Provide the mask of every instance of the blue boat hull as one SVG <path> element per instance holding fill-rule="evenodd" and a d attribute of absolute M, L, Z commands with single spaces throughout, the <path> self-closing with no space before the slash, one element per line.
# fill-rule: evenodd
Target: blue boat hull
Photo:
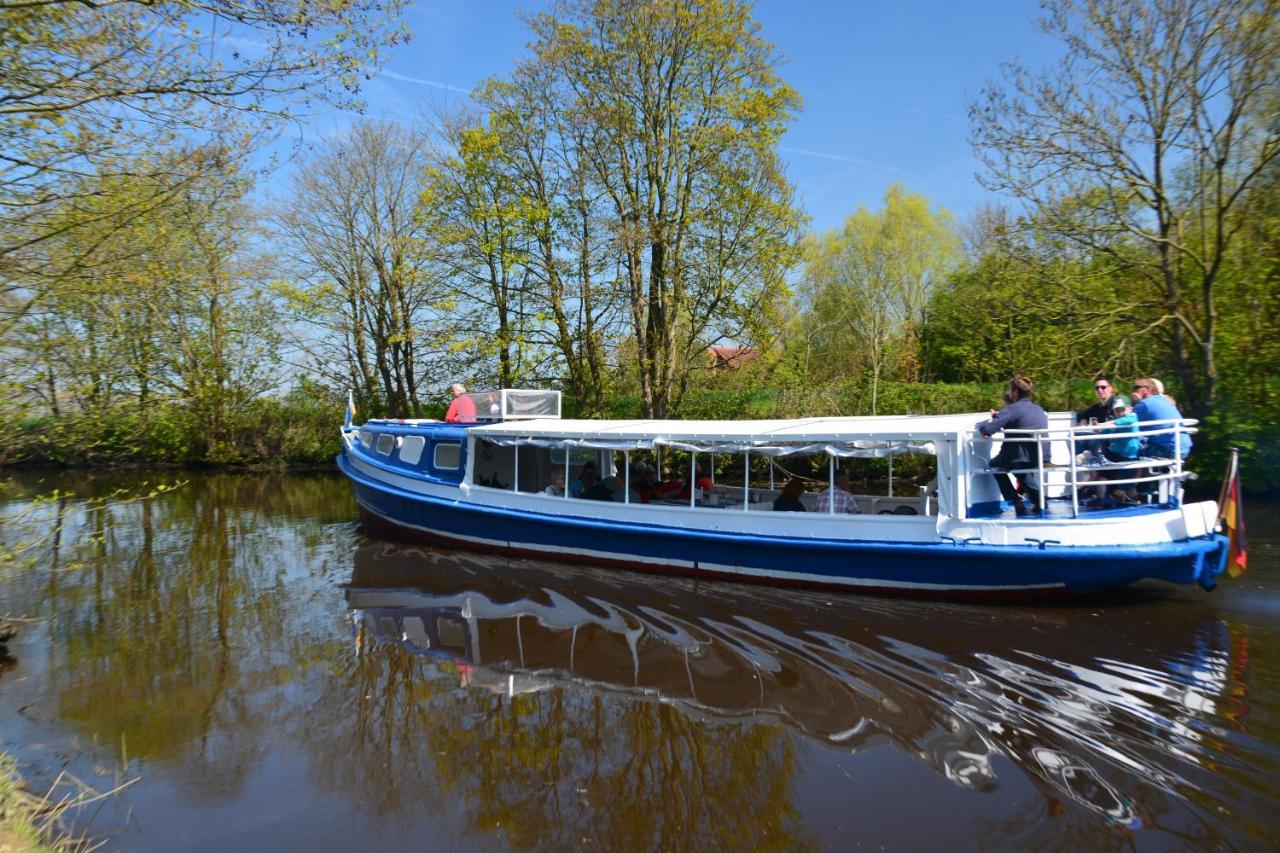
<path fill-rule="evenodd" d="M 1089 547 L 998 546 L 944 542 L 920 544 L 868 541 L 828 540 L 725 533 L 528 512 L 422 495 L 364 476 L 340 456 L 338 466 L 354 483 L 363 521 L 369 528 L 403 538 L 442 542 L 473 550 L 531 554 L 594 564 L 794 586 L 832 587 L 898 594 L 956 597 L 1033 596 L 1087 593 L 1125 585 L 1146 578 L 1212 587 L 1226 560 L 1226 538 L 1219 535 L 1158 545 Z"/>

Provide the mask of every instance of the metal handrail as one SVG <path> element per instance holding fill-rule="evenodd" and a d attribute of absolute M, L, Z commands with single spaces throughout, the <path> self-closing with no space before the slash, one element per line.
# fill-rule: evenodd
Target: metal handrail
<path fill-rule="evenodd" d="M 1037 477 L 1040 512 L 1045 510 L 1046 492 L 1044 442 L 1067 441 L 1070 456 L 1068 486 L 1071 493 L 1072 517 L 1079 516 L 1079 464 L 1077 460 L 1077 440 L 1096 442 L 1147 438 L 1173 433 L 1175 449 L 1181 447 L 1181 433 L 1195 434 L 1199 432 L 1196 419 L 1175 418 L 1143 421 L 1133 425 L 1136 429 L 1117 430 L 1106 422 L 1098 424 L 1073 424 L 1068 426 L 1037 428 L 1010 428 L 999 431 L 1000 440 L 1018 443 L 1036 442 L 1037 465 L 1033 468 L 987 469 L 984 473 L 1026 474 L 1035 473 Z M 1144 477 L 1108 480 L 1106 485 L 1124 485 L 1148 482 L 1180 482 L 1188 476 L 1183 470 L 1181 450 L 1172 457 L 1145 457 L 1118 463 L 1109 461 L 1087 468 L 1099 470 L 1151 469 L 1151 474 Z M 982 440 L 992 440 L 994 436 L 984 436 L 975 429 L 975 435 Z M 1155 473 L 1157 468 L 1171 469 L 1164 473 Z M 1050 462 L 1048 468 L 1058 468 Z"/>

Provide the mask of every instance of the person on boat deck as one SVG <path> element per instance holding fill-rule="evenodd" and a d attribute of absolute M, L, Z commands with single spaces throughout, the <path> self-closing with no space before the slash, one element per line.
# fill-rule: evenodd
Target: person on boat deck
<path fill-rule="evenodd" d="M 565 479 L 563 471 L 558 470 L 551 475 L 551 484 L 544 489 L 544 493 L 550 495 L 563 497 L 565 493 Z"/>
<path fill-rule="evenodd" d="M 1163 386 L 1154 378 L 1142 378 L 1134 381 L 1132 392 L 1134 401 L 1133 411 L 1139 424 L 1155 421 L 1179 419 L 1183 417 L 1172 399 L 1159 391 Z M 1168 459 L 1179 458 L 1185 459 L 1192 450 L 1192 438 L 1185 430 L 1176 436 L 1173 432 L 1151 435 L 1143 440 L 1142 454 L 1149 457 Z M 1173 424 L 1153 425 L 1152 429 L 1170 429 Z"/>
<path fill-rule="evenodd" d="M 445 421 L 451 423 L 474 423 L 477 419 L 475 403 L 470 397 L 466 396 L 466 387 L 460 383 L 455 383 L 451 388 L 453 398 L 446 413 Z"/>
<path fill-rule="evenodd" d="M 835 489 L 829 487 L 819 493 L 816 512 L 823 513 L 830 513 L 834 504 L 834 513 L 858 514 L 860 511 L 855 499 L 849 490 L 849 474 L 843 470 L 837 470 L 835 477 Z"/>
<path fill-rule="evenodd" d="M 1076 422 L 1080 424 L 1087 423 L 1091 417 L 1099 422 L 1110 420 L 1112 416 L 1114 401 L 1116 397 L 1115 389 L 1111 381 L 1107 376 L 1098 375 L 1093 382 L 1093 389 L 1097 398 L 1097 402 L 1076 414 Z"/>
<path fill-rule="evenodd" d="M 624 495 L 622 478 L 615 476 L 610 476 L 603 479 L 582 493 L 582 498 L 588 500 L 609 501 L 622 503 L 626 501 Z M 642 502 L 633 488 L 630 493 L 631 503 L 637 503 Z"/>
<path fill-rule="evenodd" d="M 1023 486 L 1032 505 L 1024 503 L 1007 470 L 1014 469 L 1036 468 L 1040 460 L 1036 442 L 1024 440 L 1031 437 L 1018 434 L 1019 441 L 1003 441 L 999 452 L 991 461 L 992 475 L 1004 499 L 1012 503 L 1018 516 L 1028 516 L 1039 502 L 1038 490 L 1029 481 L 1034 481 L 1034 475 L 1022 474 Z M 979 423 L 976 428 L 985 437 L 1010 429 L 1027 430 L 1048 428 L 1047 412 L 1031 399 L 1035 384 L 1027 377 L 1017 374 L 1011 378 L 1004 396 L 1005 406 L 998 411 L 990 410 L 990 420 Z M 1048 440 L 1039 441 L 1043 461 L 1048 462 L 1050 458 L 1050 449 Z"/>
<path fill-rule="evenodd" d="M 1106 433 L 1120 436 L 1106 440 L 1102 452 L 1107 461 L 1115 463 L 1131 462 L 1137 459 L 1139 453 L 1138 420 L 1125 396 L 1115 396 L 1113 400 L 1111 424 Z M 1132 468 L 1096 471 L 1096 479 L 1104 480 L 1129 478 L 1133 473 Z M 1129 504 L 1134 502 L 1128 489 L 1118 486 L 1110 496 L 1113 503 Z M 1108 487 L 1104 484 L 1098 486 L 1096 497 L 1085 502 L 1085 506 L 1101 506 L 1108 498 Z"/>
<path fill-rule="evenodd" d="M 582 491 L 581 498 L 585 500 L 608 501 L 613 501 L 615 492 L 620 488 L 613 482 L 618 478 L 608 477 L 600 480 Z"/>
<path fill-rule="evenodd" d="M 587 462 L 582 465 L 579 471 L 578 477 L 570 485 L 570 493 L 573 498 L 581 498 L 586 490 L 597 484 L 595 463 L 591 462 Z"/>
<path fill-rule="evenodd" d="M 644 462 L 640 462 L 635 465 L 632 479 L 633 489 L 639 497 L 641 502 L 647 503 L 653 498 L 658 484 L 653 467 Z"/>
<path fill-rule="evenodd" d="M 694 469 L 695 476 L 694 487 L 702 491 L 704 498 L 714 490 L 715 484 L 711 477 L 707 475 L 700 465 L 695 464 Z M 671 491 L 675 492 L 674 497 L 681 500 L 690 500 L 690 489 L 683 479 L 672 481 L 673 484 L 679 484 L 677 488 L 667 490 L 666 495 L 671 496 Z"/>
<path fill-rule="evenodd" d="M 774 511 L 787 511 L 803 512 L 807 509 L 800 500 L 805 491 L 804 482 L 798 477 L 792 477 L 785 485 L 773 504 Z"/>

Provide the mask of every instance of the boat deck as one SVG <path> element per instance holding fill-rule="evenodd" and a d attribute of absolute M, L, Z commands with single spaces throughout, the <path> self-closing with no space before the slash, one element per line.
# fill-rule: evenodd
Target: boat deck
<path fill-rule="evenodd" d="M 1039 518 L 1068 519 L 1072 518 L 1133 517 L 1166 510 L 1171 507 L 1167 504 L 1133 504 L 1129 505 L 1107 504 L 1096 507 L 1090 507 L 1080 504 L 1078 510 L 1078 516 L 1074 516 L 1071 501 L 1067 498 L 1051 498 L 1047 500 L 1043 515 L 1036 513 L 1021 518 L 1030 519 Z M 1009 508 L 1000 513 L 982 516 L 982 518 L 1015 520 L 1019 518 L 1013 508 Z"/>

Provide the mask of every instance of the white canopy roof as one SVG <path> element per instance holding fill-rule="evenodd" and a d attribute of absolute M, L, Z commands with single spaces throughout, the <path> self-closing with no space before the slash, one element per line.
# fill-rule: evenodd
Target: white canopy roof
<path fill-rule="evenodd" d="M 625 441 L 646 441 L 708 443 L 789 443 L 838 442 L 862 439 L 908 441 L 931 441 L 944 439 L 973 430 L 976 424 L 987 419 L 986 412 L 948 415 L 814 418 L 766 420 L 715 421 L 685 420 L 569 420 L 548 419 L 501 423 L 475 427 L 469 433 L 497 438 L 598 438 Z"/>

